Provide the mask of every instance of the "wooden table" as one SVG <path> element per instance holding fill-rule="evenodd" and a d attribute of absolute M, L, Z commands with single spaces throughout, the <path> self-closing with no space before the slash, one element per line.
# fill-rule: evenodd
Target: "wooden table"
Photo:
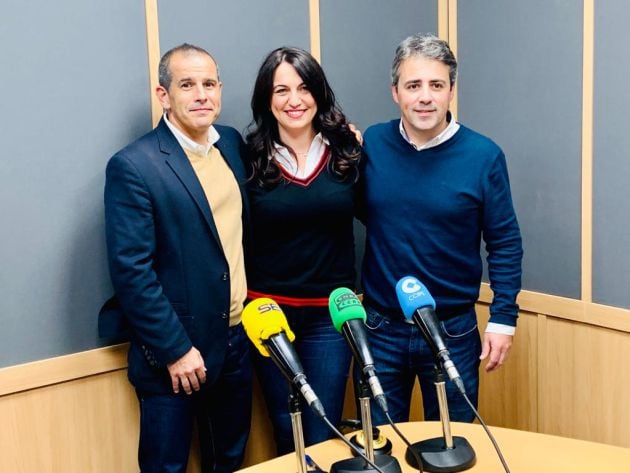
<path fill-rule="evenodd" d="M 603 444 L 504 428 L 490 427 L 512 473 L 630 473 L 630 449 Z M 466 437 L 476 453 L 476 465 L 467 471 L 473 473 L 500 473 L 505 471 L 488 437 L 479 424 L 451 423 L 451 425 L 452 435 Z M 340 440 L 330 440 L 307 448 L 307 452 L 324 470 L 329 471 L 331 464 L 339 460 L 352 457 L 349 450 Z M 430 438 L 441 436 L 441 424 L 437 422 L 412 422 L 396 424 L 411 443 Z M 270 473 L 297 472 L 296 455 L 292 453 L 240 470 L 243 473 Z M 393 443 L 393 454 L 398 460 L 403 472 L 417 472 L 404 461 L 405 446 L 389 426 L 385 426 L 380 429 Z"/>

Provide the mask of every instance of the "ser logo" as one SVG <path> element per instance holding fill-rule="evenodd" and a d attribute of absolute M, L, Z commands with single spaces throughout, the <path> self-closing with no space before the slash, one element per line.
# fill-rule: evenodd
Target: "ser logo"
<path fill-rule="evenodd" d="M 262 314 L 272 311 L 280 311 L 280 307 L 277 304 L 273 303 L 268 303 L 264 304 L 261 304 L 258 308 L 259 313 Z"/>
<path fill-rule="evenodd" d="M 341 310 L 350 307 L 362 305 L 355 294 L 351 293 L 340 294 L 337 298 L 335 298 L 334 302 L 338 310 Z"/>

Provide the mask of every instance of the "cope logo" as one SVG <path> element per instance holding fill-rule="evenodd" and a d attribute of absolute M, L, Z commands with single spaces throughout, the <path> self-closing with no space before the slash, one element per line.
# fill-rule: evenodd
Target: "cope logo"
<path fill-rule="evenodd" d="M 359 300 L 354 293 L 346 293 L 340 295 L 336 298 L 335 298 L 334 302 L 338 310 L 341 310 L 350 307 L 362 305 Z"/>
<path fill-rule="evenodd" d="M 404 279 L 401 284 L 401 288 L 404 293 L 409 294 L 414 293 L 421 290 L 422 289 L 420 284 L 418 280 L 414 278 L 410 277 L 405 279 Z"/>
<path fill-rule="evenodd" d="M 416 278 L 410 277 L 403 280 L 400 287 L 403 293 L 408 294 L 408 301 L 412 301 L 417 298 L 425 295 L 423 288 L 419 281 Z"/>
<path fill-rule="evenodd" d="M 268 303 L 264 304 L 261 304 L 258 308 L 259 313 L 262 314 L 272 311 L 280 311 L 280 307 L 277 304 L 273 303 Z"/>

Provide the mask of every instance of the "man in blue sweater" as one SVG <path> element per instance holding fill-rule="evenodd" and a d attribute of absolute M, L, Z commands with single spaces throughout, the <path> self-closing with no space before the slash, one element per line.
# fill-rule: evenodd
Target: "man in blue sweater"
<path fill-rule="evenodd" d="M 480 360 L 487 360 L 485 371 L 494 371 L 505 362 L 514 337 L 518 308 L 516 299 L 521 283 L 522 241 L 512 203 L 505 157 L 500 148 L 489 139 L 456 122 L 448 111 L 453 96 L 458 64 L 447 43 L 432 35 L 418 34 L 405 39 L 397 48 L 392 67 L 392 94 L 401 111 L 401 118 L 372 126 L 365 131 L 361 206 L 367 234 L 362 277 L 372 350 L 378 374 L 389 403 L 390 413 L 394 421 L 408 421 L 411 394 L 415 377 L 419 378 L 423 399 L 425 420 L 439 420 L 432 354 L 417 327 L 406 322 L 397 300 L 395 285 L 404 276 L 414 276 L 424 283 L 435 299 L 444 338 L 471 400 L 477 405 Z M 489 280 L 495 296 L 490 307 L 490 319 L 482 343 L 478 332 L 475 310 L 482 274 L 480 247 L 482 236 L 486 246 Z M 451 420 L 472 422 L 474 414 L 449 380 L 446 387 Z M 387 422 L 379 409 L 373 409 L 375 424 Z"/>

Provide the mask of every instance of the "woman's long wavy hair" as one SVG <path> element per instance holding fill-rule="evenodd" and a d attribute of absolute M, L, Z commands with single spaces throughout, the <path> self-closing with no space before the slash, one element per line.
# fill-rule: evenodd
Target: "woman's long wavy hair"
<path fill-rule="evenodd" d="M 274 142 L 288 147 L 294 155 L 293 150 L 280 140 L 277 121 L 270 109 L 273 90 L 274 72 L 283 61 L 293 66 L 316 102 L 317 112 L 313 120 L 313 126 L 316 133 L 321 133 L 328 140 L 331 151 L 331 158 L 328 164 L 333 174 L 343 181 L 350 176 L 356 178 L 356 170 L 361 153 L 361 149 L 354 133 L 350 130 L 347 120 L 337 103 L 333 92 L 320 65 L 309 53 L 301 49 L 292 47 L 282 47 L 271 52 L 262 63 L 257 76 L 251 101 L 253 120 L 248 127 L 246 138 L 249 148 L 252 171 L 251 179 L 262 187 L 272 187 L 283 179 L 278 162 L 268 158 L 274 153 Z"/>

